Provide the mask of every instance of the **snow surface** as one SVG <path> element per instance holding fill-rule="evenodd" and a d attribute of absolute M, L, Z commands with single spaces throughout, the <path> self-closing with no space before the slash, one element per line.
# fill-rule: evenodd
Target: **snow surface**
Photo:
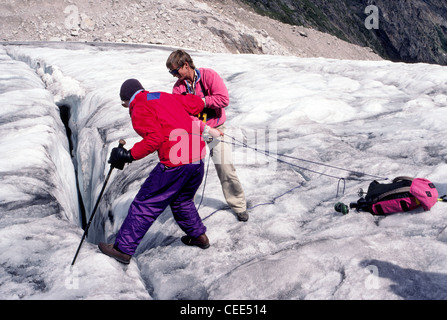
<path fill-rule="evenodd" d="M 231 103 L 228 108 L 227 135 L 259 148 L 312 161 L 308 162 L 282 158 L 296 166 L 278 162 L 251 149 L 234 145 L 234 160 L 250 206 L 248 223 L 239 222 L 226 206 L 214 168 L 210 165 L 203 201 L 198 211 L 208 229 L 211 247 L 206 250 L 184 246 L 180 240 L 182 234 L 168 210 L 156 221 L 143 240 L 130 265 L 125 266 L 99 252 L 96 245 L 100 241 L 112 241 L 126 215 L 130 203 L 157 160 L 156 154 L 132 163 L 123 170 L 113 172 L 86 241 L 73 268 L 69 267 L 82 235 L 77 198 L 75 168 L 87 213 L 91 212 L 108 170 L 108 155 L 120 138 L 126 139 L 128 149 L 140 139 L 132 129 L 127 111 L 120 106 L 119 87 L 126 78 L 138 78 L 149 91 L 171 91 L 174 80 L 164 66 L 171 49 L 160 47 L 122 47 L 69 44 L 45 47 L 34 45 L 7 45 L 0 48 L 0 176 L 0 299 L 316 299 L 447 299 L 447 204 L 439 203 L 427 213 L 421 210 L 382 217 L 351 211 L 347 216 L 335 211 L 334 204 L 340 200 L 346 203 L 358 201 L 357 189 L 366 189 L 375 176 L 390 178 L 403 175 L 428 178 L 435 183 L 441 196 L 447 192 L 447 150 L 445 143 L 447 116 L 447 68 L 436 65 L 349 61 L 256 55 L 238 55 L 191 52 L 197 66 L 214 68 L 224 79 L 230 92 Z M 74 147 L 73 162 L 58 108 L 62 105 L 70 105 Z M 369 174 L 362 176 L 326 165 Z M 346 179 L 346 191 L 342 192 L 342 177 Z M 199 203 L 202 193 L 201 187 L 195 200 Z"/>

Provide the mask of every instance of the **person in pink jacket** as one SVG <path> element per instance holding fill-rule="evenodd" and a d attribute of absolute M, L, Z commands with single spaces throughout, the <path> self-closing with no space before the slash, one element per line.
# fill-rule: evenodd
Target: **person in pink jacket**
<path fill-rule="evenodd" d="M 177 94 L 192 94 L 202 98 L 205 103 L 205 107 L 199 117 L 207 126 L 218 129 L 224 134 L 226 117 L 225 109 L 229 104 L 229 94 L 222 78 L 213 69 L 205 68 L 196 68 L 190 55 L 182 50 L 176 50 L 170 54 L 167 60 L 166 65 L 172 75 L 178 79 L 173 88 L 172 93 Z M 222 188 L 223 193 L 226 200 L 231 209 L 235 212 L 240 221 L 248 221 L 248 216 L 245 195 L 232 161 L 231 149 L 230 145 L 219 140 L 214 140 L 208 144 L 211 150 L 211 154 Z"/>

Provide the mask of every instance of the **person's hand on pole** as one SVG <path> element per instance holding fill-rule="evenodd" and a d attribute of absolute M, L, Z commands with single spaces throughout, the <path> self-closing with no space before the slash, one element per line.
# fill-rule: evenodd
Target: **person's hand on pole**
<path fill-rule="evenodd" d="M 111 165 L 111 167 L 116 168 L 120 170 L 123 170 L 125 163 L 130 163 L 135 160 L 134 159 L 131 154 L 130 150 L 128 150 L 124 148 L 124 144 L 121 144 L 121 140 L 120 143 L 119 147 L 116 147 L 112 149 L 110 157 L 108 161 Z"/>

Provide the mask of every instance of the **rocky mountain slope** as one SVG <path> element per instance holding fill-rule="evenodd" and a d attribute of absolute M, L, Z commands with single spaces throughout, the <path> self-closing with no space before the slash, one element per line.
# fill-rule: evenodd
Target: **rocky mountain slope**
<path fill-rule="evenodd" d="M 38 0 L 4 0 L 0 5 L 0 27 L 2 31 L 0 40 L 5 42 L 18 41 L 73 41 L 157 44 L 214 52 L 249 53 L 284 55 L 293 55 L 301 57 L 319 57 L 362 60 L 380 60 L 381 58 L 370 49 L 364 46 L 353 45 L 334 36 L 314 29 L 286 24 L 258 14 L 249 6 L 237 0 L 212 1 L 196 0 L 100 0 L 96 1 L 84 0 L 56 0 L 52 1 Z"/>
<path fill-rule="evenodd" d="M 251 5 L 259 12 L 291 24 L 305 26 L 335 35 L 340 38 L 359 45 L 371 47 L 383 57 L 394 61 L 434 63 L 447 65 L 447 2 L 436 0 L 373 0 L 341 0 L 337 1 L 317 0 L 242 0 Z M 365 10 L 369 5 L 374 5 L 377 9 L 377 26 L 369 29 L 365 26 L 365 22 L 371 15 L 373 11 Z"/>

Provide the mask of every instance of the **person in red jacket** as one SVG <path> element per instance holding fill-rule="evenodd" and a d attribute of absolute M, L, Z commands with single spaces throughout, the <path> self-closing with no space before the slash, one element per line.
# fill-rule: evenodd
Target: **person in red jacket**
<path fill-rule="evenodd" d="M 215 136 L 219 136 L 220 132 L 211 128 L 203 128 L 193 116 L 203 111 L 204 103 L 199 97 L 192 95 L 178 95 L 161 92 L 147 92 L 137 79 L 129 79 L 122 84 L 120 94 L 123 106 L 128 108 L 134 129 L 143 138 L 127 151 L 124 147 L 113 148 L 109 161 L 114 168 L 122 169 L 125 163 L 129 163 L 143 158 L 157 150 L 160 161 L 151 172 L 131 204 L 127 215 L 116 237 L 114 244 L 99 243 L 99 248 L 103 253 L 114 258 L 120 262 L 128 264 L 137 247 L 152 224 L 165 209 L 170 205 L 174 217 L 179 226 L 187 235 L 181 238 L 184 244 L 197 246 L 203 249 L 209 248 L 209 240 L 206 234 L 206 229 L 198 213 L 193 200 L 194 196 L 202 181 L 204 170 L 203 159 L 206 152 L 205 143 L 202 136 L 205 129 Z"/>
<path fill-rule="evenodd" d="M 205 107 L 199 116 L 209 127 L 215 128 L 223 132 L 225 129 L 224 124 L 226 120 L 225 108 L 229 105 L 229 94 L 222 78 L 213 69 L 207 68 L 196 68 L 190 55 L 182 50 L 176 50 L 171 53 L 166 62 L 166 65 L 172 75 L 178 79 L 173 87 L 173 93 L 184 94 L 193 94 L 203 99 L 205 103 Z M 209 145 L 211 150 L 211 154 L 221 185 L 223 193 L 228 205 L 236 214 L 239 220 L 244 222 L 248 220 L 247 206 L 244 191 L 237 175 L 232 159 L 232 151 L 229 144 L 215 139 Z"/>

